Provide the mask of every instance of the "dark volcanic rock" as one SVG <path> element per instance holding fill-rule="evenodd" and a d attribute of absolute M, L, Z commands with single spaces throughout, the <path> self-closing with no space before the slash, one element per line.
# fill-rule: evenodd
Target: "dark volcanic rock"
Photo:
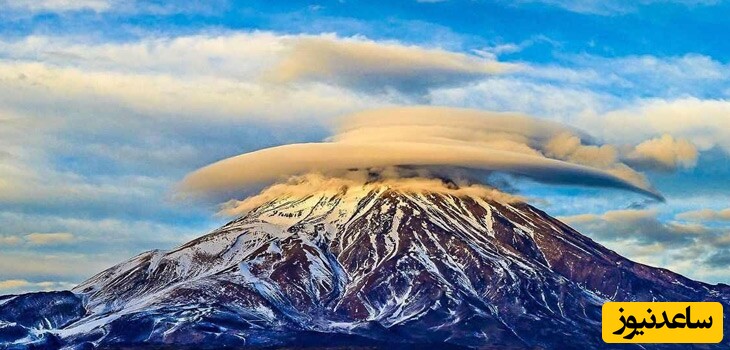
<path fill-rule="evenodd" d="M 7 296 L 0 299 L 0 348 L 5 344 L 10 348 L 42 347 L 47 348 L 58 348 L 62 344 L 53 333 L 43 331 L 61 328 L 83 317 L 85 313 L 80 297 L 71 292 L 64 292 L 50 292 L 32 293 L 16 296 Z M 9 344 L 20 343 L 13 346 Z"/>
<path fill-rule="evenodd" d="M 0 342 L 19 348 L 35 342 L 47 347 L 152 348 L 210 348 L 333 347 L 387 348 L 574 349 L 640 348 L 604 344 L 600 335 L 601 305 L 607 301 L 719 301 L 728 306 L 730 287 L 693 281 L 672 272 L 635 263 L 598 244 L 530 205 L 435 193 L 411 193 L 370 185 L 360 188 L 288 197 L 269 202 L 215 231 L 168 252 L 156 251 L 145 253 L 96 275 L 70 292 L 54 294 L 30 294 L 0 301 Z M 730 339 L 721 344 L 701 348 L 728 348 Z M 645 347 L 677 349 L 675 345 Z"/>

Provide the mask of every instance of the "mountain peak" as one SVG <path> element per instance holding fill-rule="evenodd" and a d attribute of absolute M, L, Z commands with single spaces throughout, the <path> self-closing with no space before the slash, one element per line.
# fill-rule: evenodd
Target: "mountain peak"
<path fill-rule="evenodd" d="M 240 216 L 256 209 L 264 209 L 281 202 L 301 202 L 305 207 L 308 199 L 342 199 L 346 202 L 355 203 L 369 195 L 385 195 L 411 197 L 418 195 L 446 195 L 460 197 L 475 197 L 509 203 L 520 202 L 524 201 L 521 197 L 508 194 L 486 185 L 466 183 L 460 184 L 447 178 L 424 178 L 420 177 L 402 178 L 375 177 L 355 178 L 333 178 L 320 175 L 309 174 L 291 179 L 289 182 L 272 186 L 258 194 L 241 201 L 231 200 L 223 206 L 221 213 L 232 216 Z"/>
<path fill-rule="evenodd" d="M 427 182 L 363 184 L 322 183 L 319 187 L 309 183 L 273 187 L 250 199 L 233 205 L 246 213 L 221 228 L 170 251 L 150 251 L 96 275 L 73 290 L 81 299 L 87 314 L 51 333 L 67 344 L 87 342 L 109 346 L 132 343 L 134 338 L 154 343 L 196 344 L 203 340 L 219 346 L 241 344 L 264 346 L 325 342 L 319 335 L 328 333 L 329 344 L 343 341 L 347 344 L 447 344 L 464 347 L 489 347 L 604 348 L 598 330 L 601 305 L 607 300 L 730 300 L 727 290 L 693 281 L 668 271 L 634 263 L 605 248 L 543 212 L 523 202 L 497 200 L 487 188 L 448 186 Z"/>

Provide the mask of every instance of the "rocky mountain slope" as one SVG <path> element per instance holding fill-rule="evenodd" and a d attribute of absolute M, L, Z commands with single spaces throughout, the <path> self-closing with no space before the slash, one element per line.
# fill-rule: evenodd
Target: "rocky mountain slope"
<path fill-rule="evenodd" d="M 650 267 L 627 260 L 530 205 L 426 191 L 407 191 L 381 186 L 365 186 L 281 197 L 262 205 L 217 230 L 170 251 L 149 251 L 96 275 L 69 292 L 41 293 L 0 297 L 0 348 L 103 348 L 151 346 L 244 347 L 360 346 L 364 348 L 411 348 L 437 344 L 438 348 L 523 349 L 611 349 L 600 339 L 600 306 L 608 300 L 629 301 L 721 301 L 730 310 L 730 286 L 700 283 L 663 269 Z M 730 346 L 728 339 L 715 348 Z"/>

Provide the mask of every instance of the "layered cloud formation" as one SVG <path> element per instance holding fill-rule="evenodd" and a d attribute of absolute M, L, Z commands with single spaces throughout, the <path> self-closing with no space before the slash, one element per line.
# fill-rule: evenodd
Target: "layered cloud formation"
<path fill-rule="evenodd" d="M 675 157 L 666 158 L 667 153 L 676 153 L 673 138 L 667 142 L 651 140 L 640 144 L 634 148 L 592 144 L 591 137 L 568 126 L 519 114 L 490 112 L 453 108 L 421 106 L 379 109 L 354 114 L 341 120 L 337 133 L 324 142 L 291 144 L 263 149 L 223 160 L 198 170 L 186 176 L 181 185 L 182 191 L 193 194 L 225 193 L 248 187 L 284 180 L 288 177 L 313 172 L 327 173 L 352 169 L 375 169 L 397 166 L 436 167 L 452 167 L 501 172 L 522 176 L 548 183 L 616 188 L 629 190 L 662 200 L 662 196 L 637 172 L 622 162 L 623 157 L 634 162 L 666 163 L 676 161 Z M 694 149 L 685 140 L 681 150 Z M 618 149 L 624 149 L 626 154 L 622 155 Z"/>
<path fill-rule="evenodd" d="M 275 83 L 288 83 L 300 81 L 322 81 L 346 87 L 374 90 L 392 88 L 405 93 L 424 93 L 435 87 L 458 85 L 494 74 L 499 74 L 516 69 L 518 65 L 498 62 L 480 57 L 451 52 L 438 49 L 426 49 L 418 47 L 358 40 L 332 40 L 332 38 L 305 37 L 285 41 L 286 54 L 284 59 L 274 68 L 269 77 Z"/>
<path fill-rule="evenodd" d="M 483 154 L 508 155 L 530 166 L 521 172 L 543 181 L 585 185 L 585 166 L 603 187 L 608 180 L 651 190 L 641 171 L 668 199 L 654 215 L 658 222 L 711 220 L 708 225 L 727 226 L 726 206 L 730 131 L 729 64 L 707 52 L 677 51 L 666 53 L 621 51 L 603 58 L 600 51 L 578 46 L 572 52 L 560 38 L 543 32 L 492 41 L 494 29 L 513 33 L 516 28 L 497 25 L 484 41 L 433 23 L 394 20 L 377 26 L 328 17 L 304 30 L 255 26 L 264 30 L 219 27 L 220 18 L 214 18 L 215 27 L 179 31 L 143 30 L 138 23 L 161 23 L 147 18 L 128 26 L 115 21 L 121 13 L 172 14 L 194 9 L 196 1 L 177 4 L 177 10 L 162 4 L 135 8 L 137 1 L 11 1 L 2 15 L 6 35 L 0 41 L 0 247 L 0 280 L 27 280 L 29 290 L 46 281 L 76 282 L 142 250 L 174 246 L 220 224 L 206 208 L 166 200 L 169 189 L 189 171 L 232 155 L 278 145 L 312 142 L 340 147 L 368 147 L 363 154 L 391 153 L 395 146 L 383 150 L 382 144 L 426 145 L 442 156 L 439 168 L 453 175 L 453 158 L 480 169 L 487 166 Z M 539 205 L 554 215 L 596 214 L 610 231 L 615 224 L 602 213 L 634 206 L 624 192 L 558 187 L 522 182 L 514 184 L 521 195 L 544 200 Z M 498 121 L 498 113 L 458 126 L 459 118 L 434 117 L 434 123 L 419 125 L 427 113 L 415 113 L 419 122 L 378 108 L 418 104 L 440 105 L 499 111 L 513 111 L 540 117 L 524 123 L 509 113 L 518 130 L 488 129 L 483 121 Z M 241 182 L 237 166 L 223 182 L 207 177 L 193 193 L 218 192 L 229 179 L 228 187 L 238 189 L 251 182 Z M 626 232 L 618 238 L 630 242 L 616 249 L 633 257 L 634 235 L 652 236 L 659 226 L 644 225 L 644 232 Z M 247 165 L 240 167 L 267 183 L 287 180 L 285 174 L 260 173 Z M 700 262 L 676 269 L 691 276 L 711 266 Z M 17 24 L 28 30 L 7 32 L 13 16 L 28 9 Z M 415 153 L 402 149 L 403 159 L 389 159 L 386 163 L 410 163 Z M 434 166 L 419 165 L 415 176 L 433 176 Z M 53 22 L 41 31 L 28 21 L 32 18 Z M 727 269 L 718 268 L 713 281 L 728 281 Z M 439 180 L 410 181 L 410 185 L 438 186 Z M 71 17 L 78 16 L 94 20 L 78 28 Z M 424 164 L 432 161 L 432 154 L 416 148 Z M 217 11 L 226 7 L 207 0 L 203 6 Z M 297 18 L 281 17 L 279 22 L 297 25 Z M 589 131 L 590 135 L 565 127 L 565 123 Z M 466 161 L 463 148 L 479 157 Z M 651 254 L 669 255 L 668 245 Z M 53 31 L 60 23 L 73 32 Z M 338 118 L 364 109 L 368 111 L 349 118 Z M 500 169 L 516 173 L 514 163 Z M 332 166 L 325 169 L 337 176 L 343 175 Z M 571 168 L 554 173 L 553 166 Z M 196 17 L 210 12 L 194 10 Z M 304 157 L 319 156 L 310 150 Z M 586 234 L 598 228 L 587 226 Z"/>

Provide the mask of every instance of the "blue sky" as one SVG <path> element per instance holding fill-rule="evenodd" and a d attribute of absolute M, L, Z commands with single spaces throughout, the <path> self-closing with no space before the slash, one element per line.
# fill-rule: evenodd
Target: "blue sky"
<path fill-rule="evenodd" d="M 42 0 L 0 1 L 0 294 L 33 290 L 67 288 L 101 270 L 147 249 L 170 248 L 220 225 L 229 218 L 215 216 L 215 204 L 176 200 L 174 186 L 189 172 L 220 159 L 269 146 L 325 139 L 340 116 L 370 108 L 422 104 L 517 112 L 568 124 L 585 131 L 601 143 L 630 148 L 668 134 L 674 142 L 689 142 L 698 154 L 690 161 L 642 170 L 646 177 L 668 200 L 660 204 L 623 191 L 547 185 L 524 181 L 514 184 L 521 194 L 534 198 L 534 204 L 561 218 L 598 241 L 631 258 L 670 269 L 707 282 L 730 282 L 730 212 L 730 185 L 730 44 L 723 36 L 730 31 L 730 3 L 718 0 L 569 1 L 549 0 L 499 1 L 402 1 L 382 3 L 343 1 L 192 1 Z M 284 76 L 278 62 L 320 55 L 320 49 L 354 53 L 365 44 L 373 54 L 375 62 L 354 59 L 344 71 L 336 57 L 326 57 L 336 70 L 335 76 L 294 66 L 295 76 Z M 395 51 L 423 58 L 417 74 L 383 69 L 382 58 Z M 513 68 L 487 74 L 476 67 L 486 61 Z M 459 64 L 458 68 L 443 65 L 444 54 Z"/>

